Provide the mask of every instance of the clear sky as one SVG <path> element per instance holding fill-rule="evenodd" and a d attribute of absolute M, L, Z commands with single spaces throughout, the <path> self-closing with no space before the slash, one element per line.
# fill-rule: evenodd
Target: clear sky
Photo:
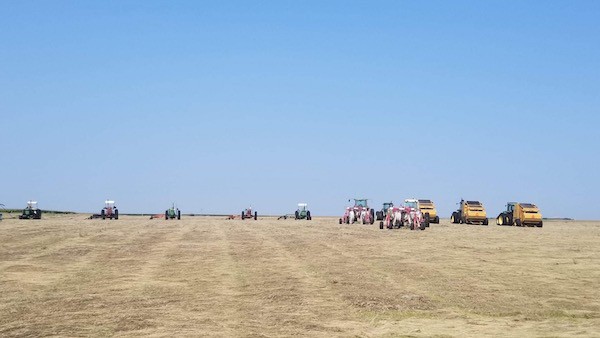
<path fill-rule="evenodd" d="M 121 212 L 161 212 L 175 201 L 184 212 L 237 214 L 250 204 L 262 214 L 292 213 L 298 202 L 308 202 L 314 215 L 340 215 L 351 197 L 369 197 L 378 209 L 383 201 L 414 197 L 433 199 L 443 217 L 448 217 L 460 198 L 482 200 L 492 218 L 511 200 L 538 203 L 545 216 L 600 220 L 600 132 L 600 1 L 283 1 L 0 1 L 0 112 L 1 122 L 0 203 L 21 209 L 29 198 L 38 200 L 41 208 L 99 213 L 106 198 L 115 199 Z"/>

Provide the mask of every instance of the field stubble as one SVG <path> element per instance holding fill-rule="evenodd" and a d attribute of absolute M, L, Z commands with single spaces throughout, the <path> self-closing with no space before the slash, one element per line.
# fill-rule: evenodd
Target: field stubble
<path fill-rule="evenodd" d="M 315 218 L 311 221 L 277 220 L 268 217 L 257 221 L 226 220 L 214 217 L 185 217 L 180 221 L 150 220 L 145 217 L 122 217 L 118 221 L 86 220 L 84 215 L 56 215 L 38 221 L 6 219 L 0 223 L 0 336 L 45 335 L 79 336 L 84 335 L 152 336 L 177 335 L 246 336 L 479 336 L 483 335 L 538 336 L 600 336 L 600 222 L 546 221 L 543 229 L 449 224 L 447 219 L 425 231 L 381 230 L 375 225 L 338 225 L 335 218 Z"/>

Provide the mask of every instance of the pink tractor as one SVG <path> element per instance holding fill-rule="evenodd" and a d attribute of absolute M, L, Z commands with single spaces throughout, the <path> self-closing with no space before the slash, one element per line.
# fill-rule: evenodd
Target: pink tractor
<path fill-rule="evenodd" d="M 404 217 L 408 210 L 404 207 L 396 207 L 390 206 L 386 211 L 384 220 L 380 222 L 380 229 L 386 228 L 388 229 L 399 228 L 403 226 L 403 221 Z"/>
<path fill-rule="evenodd" d="M 415 201 L 406 199 L 404 205 L 400 207 L 390 207 L 384 220 L 380 222 L 380 229 L 386 228 L 391 229 L 405 226 L 412 230 L 418 230 L 416 229 L 425 230 L 429 225 L 429 218 L 427 213 L 424 218 L 422 213 L 419 209 Z"/>
<path fill-rule="evenodd" d="M 251 207 L 246 209 L 241 213 L 241 218 L 242 220 L 247 219 L 252 219 L 257 220 L 257 214 L 256 210 L 253 215 L 252 210 L 252 209 Z"/>
<path fill-rule="evenodd" d="M 424 217 L 418 206 L 418 201 L 413 199 L 406 199 L 404 202 L 405 214 L 404 219 L 404 224 L 408 226 L 412 230 L 418 230 L 416 229 L 424 230 L 428 227 L 430 222 L 428 212 Z"/>
<path fill-rule="evenodd" d="M 375 213 L 374 209 L 370 208 L 367 203 L 367 199 L 354 199 L 355 202 L 353 207 L 347 207 L 345 212 L 343 216 L 339 220 L 339 224 L 353 224 L 357 222 L 364 224 L 373 224 L 375 220 Z"/>

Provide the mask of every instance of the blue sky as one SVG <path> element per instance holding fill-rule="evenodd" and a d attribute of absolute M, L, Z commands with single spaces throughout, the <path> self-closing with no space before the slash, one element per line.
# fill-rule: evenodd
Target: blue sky
<path fill-rule="evenodd" d="M 314 215 L 339 215 L 350 197 L 369 197 L 378 208 L 383 201 L 414 197 L 433 199 L 443 217 L 448 217 L 460 198 L 481 200 L 492 217 L 509 201 L 537 202 L 545 216 L 599 219 L 600 185 L 599 181 L 600 33 L 600 1 L 306 1 L 4 1 L 0 5 L 0 101 L 2 160 L 0 167 L 2 186 L 0 202 L 10 207 L 23 207 L 28 199 L 38 199 L 41 208 L 91 212 L 100 210 L 106 197 L 116 200 L 121 212 L 161 212 L 174 200 L 183 211 L 236 214 L 251 204 L 259 213 L 280 214 L 294 211 L 297 202 L 308 202 Z"/>

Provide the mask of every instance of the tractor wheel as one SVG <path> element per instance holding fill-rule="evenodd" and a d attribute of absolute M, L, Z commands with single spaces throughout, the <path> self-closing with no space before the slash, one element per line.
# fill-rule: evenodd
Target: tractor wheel
<path fill-rule="evenodd" d="M 543 221 L 539 221 L 541 222 L 537 224 L 537 227 L 541 227 L 539 228 L 543 227 Z"/>
<path fill-rule="evenodd" d="M 254 216 L 254 220 L 257 220 L 257 213 L 255 210 Z"/>
<path fill-rule="evenodd" d="M 104 220 L 106 216 L 104 208 L 101 212 L 101 216 L 103 220 Z"/>
<path fill-rule="evenodd" d="M 483 225 L 487 226 L 489 223 L 489 222 L 488 218 L 485 218 L 483 222 Z"/>
<path fill-rule="evenodd" d="M 339 222 L 339 224 L 342 224 L 342 219 L 340 217 Z"/>
<path fill-rule="evenodd" d="M 177 212 L 177 219 L 180 220 L 181 218 L 181 212 L 179 209 Z"/>
<path fill-rule="evenodd" d="M 381 220 L 383 219 L 382 214 L 382 212 L 381 211 L 377 211 L 376 214 L 376 220 L 380 221 Z"/>
<path fill-rule="evenodd" d="M 119 216 L 119 214 L 118 209 L 115 209 L 114 212 L 114 219 L 117 220 L 118 220 Z"/>
<path fill-rule="evenodd" d="M 421 231 L 422 230 L 425 230 L 428 225 L 429 221 L 427 220 L 423 222 L 422 222 L 419 227 Z"/>
<path fill-rule="evenodd" d="M 241 219 L 244 220 L 245 218 L 245 213 L 243 210 L 241 214 Z"/>
<path fill-rule="evenodd" d="M 505 224 L 503 224 L 504 219 L 503 215 L 499 215 L 496 220 L 497 225 L 501 226 Z"/>
<path fill-rule="evenodd" d="M 370 223 L 371 225 L 374 224 L 375 218 L 375 213 L 374 209 L 370 209 Z"/>
<path fill-rule="evenodd" d="M 455 221 L 455 213 L 452 213 L 451 217 L 450 218 L 451 223 L 453 224 L 457 223 Z"/>
<path fill-rule="evenodd" d="M 165 211 L 165 220 L 169 220 L 169 215 L 168 211 L 169 210 Z"/>
<path fill-rule="evenodd" d="M 425 216 L 425 227 L 429 227 L 430 225 L 430 217 L 429 213 L 426 213 Z"/>
<path fill-rule="evenodd" d="M 515 222 L 516 225 L 520 227 L 521 225 L 522 227 L 521 220 L 520 219 L 516 219 Z"/>
<path fill-rule="evenodd" d="M 295 220 L 297 220 L 301 217 L 299 217 L 299 213 L 297 209 L 295 212 Z"/>
<path fill-rule="evenodd" d="M 380 223 L 380 227 L 378 228 L 383 229 L 384 228 L 384 224 L 382 220 Z"/>
<path fill-rule="evenodd" d="M 308 220 L 312 220 L 312 218 L 310 212 L 311 211 L 307 211 L 306 218 Z"/>

